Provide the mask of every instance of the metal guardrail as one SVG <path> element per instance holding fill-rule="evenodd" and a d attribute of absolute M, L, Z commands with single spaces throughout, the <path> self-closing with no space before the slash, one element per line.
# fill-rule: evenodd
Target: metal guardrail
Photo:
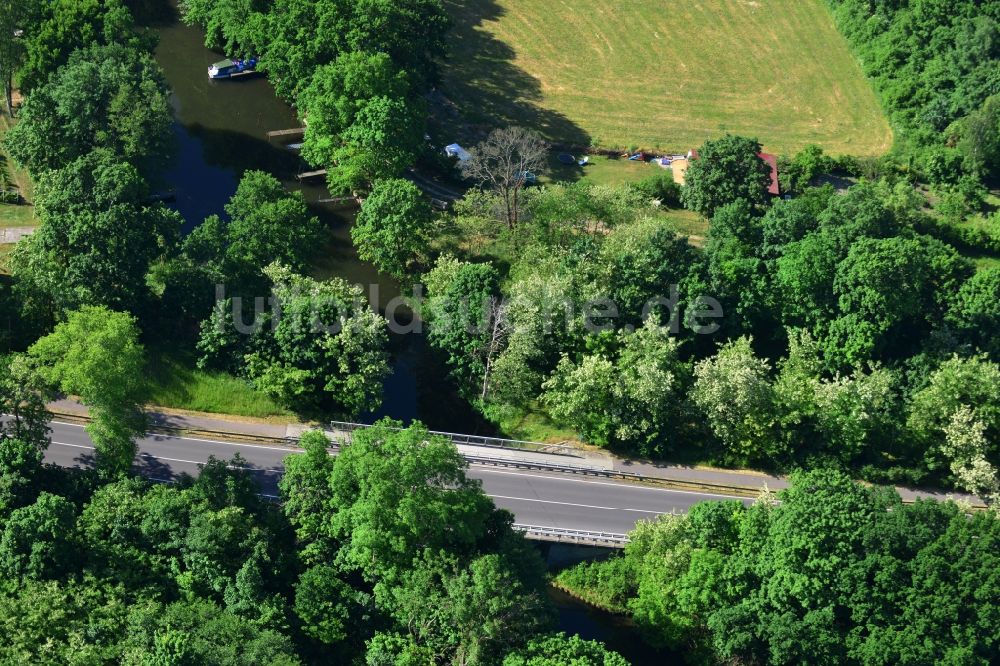
<path fill-rule="evenodd" d="M 566 543 L 601 544 L 616 547 L 624 547 L 629 541 L 628 535 L 623 534 L 600 532 L 521 524 L 514 524 L 512 528 L 523 533 L 526 537 L 540 540 Z"/>
<path fill-rule="evenodd" d="M 643 477 L 634 473 L 602 468 L 577 465 L 567 465 L 548 463 L 542 461 L 507 458 L 496 458 L 463 454 L 464 459 L 472 464 L 550 471 L 554 472 L 578 474 L 611 478 L 642 479 Z"/>
<path fill-rule="evenodd" d="M 550 444 L 485 436 L 463 434 L 440 431 L 428 431 L 430 435 L 446 437 L 455 444 L 459 444 L 546 453 L 578 458 L 584 457 L 579 449 L 570 446 L 559 444 Z M 366 424 L 333 421 L 328 424 L 331 431 L 347 433 L 349 436 L 353 431 L 366 429 L 373 426 Z"/>

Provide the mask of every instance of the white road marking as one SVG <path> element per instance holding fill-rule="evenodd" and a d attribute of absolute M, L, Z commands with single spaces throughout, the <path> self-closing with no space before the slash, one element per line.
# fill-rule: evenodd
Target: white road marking
<path fill-rule="evenodd" d="M 485 468 L 489 473 L 501 475 L 524 476 L 534 478 L 567 482 L 586 483 L 596 485 L 612 486 L 619 488 L 631 488 L 670 494 L 686 494 L 711 497 L 718 497 L 728 499 L 749 499 L 745 497 L 704 492 L 651 487 L 634 484 L 599 481 L 569 477 L 556 477 L 530 473 L 503 471 L 491 469 L 490 466 L 477 466 L 481 469 Z"/>
<path fill-rule="evenodd" d="M 501 499 L 542 503 L 569 506 L 594 509 L 618 511 L 626 511 L 659 515 L 666 512 L 617 507 L 608 507 L 556 501 L 551 500 L 524 498 L 496 495 L 489 495 L 495 499 Z"/>
<path fill-rule="evenodd" d="M 137 455 L 139 457 L 148 457 L 160 461 L 175 462 L 198 465 L 204 465 L 208 461 L 197 461 L 182 459 L 177 459 L 154 455 L 140 450 Z M 278 472 L 283 470 L 276 468 L 262 468 L 226 465 L 230 469 L 245 469 L 249 471 Z M 76 448 L 95 450 L 96 447 L 52 441 L 51 444 Z"/>
<path fill-rule="evenodd" d="M 572 476 L 563 476 L 557 477 L 538 473 L 497 470 L 488 465 L 482 465 L 473 463 L 469 466 L 482 470 L 489 474 L 513 476 L 577 483 L 584 483 L 621 488 L 628 488 L 670 494 L 684 494 L 702 497 L 712 497 L 743 500 L 748 498 L 738 496 L 715 493 L 673 489 L 658 488 L 628 483 L 590 480 Z M 305 453 L 303 449 L 288 447 L 274 447 L 263 445 L 244 444 L 211 440 L 163 435 L 163 437 L 180 441 L 191 441 L 253 449 L 262 449 L 287 452 L 291 454 L 298 453 Z M 192 464 L 204 464 L 194 461 L 169 459 L 155 456 L 159 459 Z M 80 448 L 93 449 L 93 447 L 53 442 L 51 443 Z M 52 422 L 75 427 L 85 427 L 80 425 L 58 422 Z M 281 471 L 277 468 L 266 471 Z"/>

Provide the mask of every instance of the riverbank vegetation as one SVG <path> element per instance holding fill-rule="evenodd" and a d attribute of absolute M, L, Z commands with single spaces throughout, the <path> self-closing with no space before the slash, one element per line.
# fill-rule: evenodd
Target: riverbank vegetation
<path fill-rule="evenodd" d="M 703 249 L 695 249 L 659 210 L 679 193 L 668 178 L 614 188 L 577 183 L 521 191 L 519 221 L 513 228 L 497 193 L 473 191 L 454 208 L 455 244 L 439 247 L 440 257 L 422 279 L 429 299 L 423 312 L 431 327 L 430 342 L 446 355 L 454 380 L 466 397 L 499 423 L 513 423 L 541 407 L 555 422 L 575 428 L 587 442 L 642 456 L 791 469 L 800 466 L 841 466 L 878 481 L 952 484 L 993 497 L 997 452 L 995 445 L 998 369 L 995 343 L 997 276 L 995 269 L 978 270 L 952 246 L 922 232 L 930 223 L 918 195 L 904 177 L 888 174 L 837 193 L 831 187 L 807 188 L 793 200 L 772 202 L 765 197 L 766 173 L 743 166 L 758 161 L 756 143 L 731 137 L 708 143 L 701 152 L 718 158 L 696 162 L 681 198 L 713 216 Z M 970 475 L 973 459 L 993 462 L 992 480 L 977 484 Z M 960 453 L 954 446 L 966 407 L 977 414 Z M 452 311 L 455 303 L 475 303 L 478 307 Z M 717 306 L 724 316 L 703 318 Z M 941 402 L 945 384 L 953 397 Z"/>
<path fill-rule="evenodd" d="M 602 562 L 581 564 L 559 573 L 558 584 L 604 608 L 631 615 L 647 642 L 684 650 L 691 663 L 844 664 L 961 663 L 987 665 L 1000 658 L 1000 633 L 996 618 L 1000 587 L 994 572 L 1000 551 L 1000 521 L 994 513 L 970 513 L 953 503 L 923 500 L 905 505 L 894 491 L 862 486 L 835 472 L 817 471 L 795 476 L 790 490 L 760 498 L 750 508 L 737 501 L 700 503 L 686 515 L 668 515 L 638 524 L 623 555 Z"/>

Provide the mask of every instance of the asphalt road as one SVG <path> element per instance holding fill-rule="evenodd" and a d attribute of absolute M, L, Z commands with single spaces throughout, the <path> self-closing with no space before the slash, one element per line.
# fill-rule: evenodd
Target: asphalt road
<path fill-rule="evenodd" d="M 514 513 L 516 522 L 529 525 L 622 534 L 630 531 L 638 519 L 648 519 L 663 513 L 684 512 L 696 502 L 727 498 L 721 495 L 647 487 L 627 482 L 565 474 L 472 466 L 469 475 L 482 481 L 485 492 L 492 497 L 497 505 Z M 277 496 L 277 482 L 283 470 L 283 459 L 296 450 L 285 447 L 233 443 L 168 435 L 152 434 L 138 442 L 139 453 L 136 460 L 136 469 L 147 478 L 169 482 L 184 472 L 197 476 L 199 463 L 205 463 L 210 455 L 227 460 L 238 452 L 266 495 Z M 86 467 L 93 463 L 94 449 L 82 425 L 52 422 L 52 443 L 46 454 L 46 461 L 67 467 Z"/>

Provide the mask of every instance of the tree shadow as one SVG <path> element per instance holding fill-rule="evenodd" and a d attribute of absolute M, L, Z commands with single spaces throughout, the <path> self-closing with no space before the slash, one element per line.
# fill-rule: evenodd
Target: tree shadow
<path fill-rule="evenodd" d="M 170 25 L 179 19 L 179 14 L 176 4 L 167 0 L 126 0 L 125 4 L 131 12 L 137 25 L 141 27 L 152 28 Z"/>
<path fill-rule="evenodd" d="M 175 472 L 169 464 L 145 452 L 140 451 L 133 462 L 132 468 L 135 473 L 146 479 L 162 482 L 175 482 L 181 473 Z"/>
<path fill-rule="evenodd" d="M 483 27 L 483 22 L 501 19 L 506 10 L 494 0 L 444 0 L 444 4 L 454 23 L 448 37 L 450 51 L 446 59 L 443 89 L 445 100 L 452 99 L 460 108 L 454 109 L 442 104 L 435 104 L 434 120 L 441 130 L 455 132 L 453 124 L 461 118 L 472 124 L 461 138 L 476 140 L 493 126 L 521 125 L 536 130 L 554 144 L 570 147 L 589 147 L 591 138 L 586 131 L 560 112 L 542 107 L 543 95 L 540 81 L 513 63 L 516 55 L 511 46 L 497 39 Z"/>

